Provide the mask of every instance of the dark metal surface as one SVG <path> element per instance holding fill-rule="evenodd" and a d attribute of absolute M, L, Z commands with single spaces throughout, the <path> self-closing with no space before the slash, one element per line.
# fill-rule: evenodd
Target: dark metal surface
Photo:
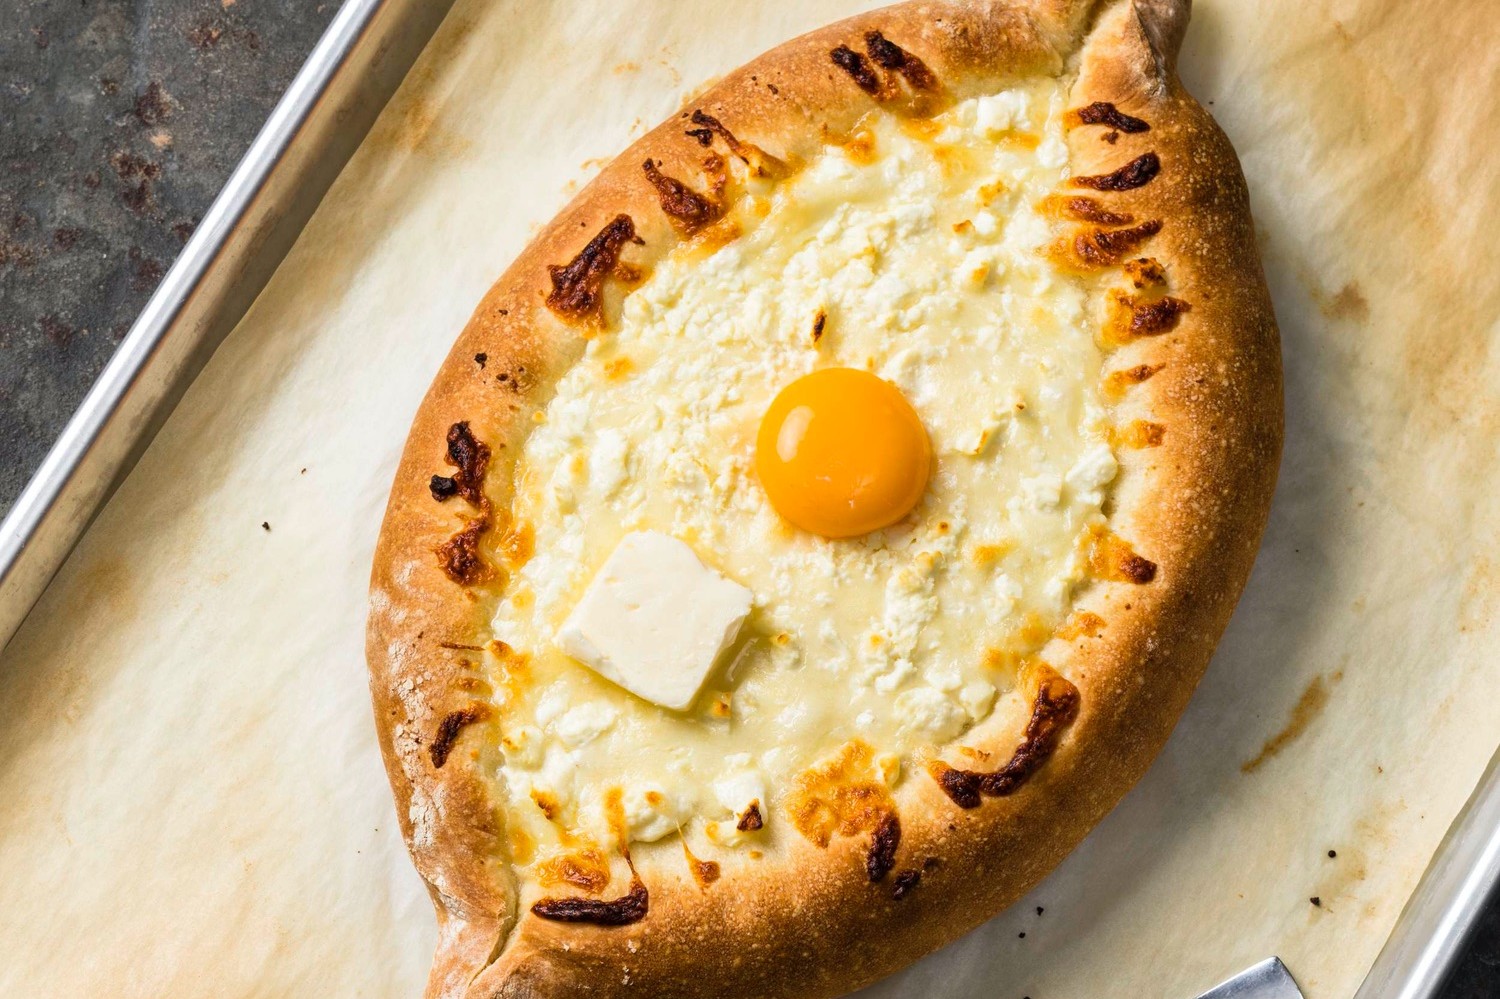
<path fill-rule="evenodd" d="M 0 514 L 10 506 L 144 304 L 339 5 L 328 0 L 0 0 Z M 1442 996 L 1446 999 L 1500 997 L 1500 905 L 1491 906 Z"/>
<path fill-rule="evenodd" d="M 9 507 L 133 321 L 332 16 L 338 2 L 237 0 L 0 0 L 0 456 L 0 511 Z"/>

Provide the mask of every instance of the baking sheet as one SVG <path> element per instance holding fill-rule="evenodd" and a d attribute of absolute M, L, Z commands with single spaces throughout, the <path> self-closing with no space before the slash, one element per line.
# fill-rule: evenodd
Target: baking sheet
<path fill-rule="evenodd" d="M 480 294 L 579 180 L 707 79 L 789 35 L 870 5 L 841 0 L 538 4 L 461 2 L 254 308 L 221 349 L 0 660 L 0 940 L 0 995 L 418 995 L 435 935 L 426 899 L 403 854 L 369 719 L 361 641 L 368 562 L 396 455 L 418 397 Z M 1287 356 L 1288 441 L 1281 486 L 1259 566 L 1214 665 L 1162 759 L 1130 797 L 1032 897 L 956 945 L 871 990 L 872 996 L 1185 996 L 1274 951 L 1286 959 L 1311 999 L 1350 995 L 1500 737 L 1500 504 L 1488 484 L 1500 466 L 1500 301 L 1492 223 L 1500 206 L 1500 163 L 1486 154 L 1500 51 L 1482 5 L 1447 5 L 1439 19 L 1414 0 L 1199 2 L 1183 74 L 1238 144 L 1250 181 Z"/>

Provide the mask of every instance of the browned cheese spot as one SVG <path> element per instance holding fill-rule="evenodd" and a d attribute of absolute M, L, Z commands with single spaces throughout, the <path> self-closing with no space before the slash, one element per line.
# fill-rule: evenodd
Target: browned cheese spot
<path fill-rule="evenodd" d="M 488 650 L 496 659 L 496 679 L 500 688 L 509 692 L 512 697 L 518 697 L 529 680 L 529 656 L 514 649 L 502 641 L 494 640 L 488 644 Z M 518 749 L 520 744 L 511 743 L 509 734 L 502 731 L 501 741 L 505 748 L 513 750 Z"/>
<path fill-rule="evenodd" d="M 499 539 L 497 547 L 501 555 L 512 568 L 519 568 L 529 561 L 535 551 L 535 537 L 534 530 L 530 524 L 512 522 L 510 526 L 503 531 Z"/>
<path fill-rule="evenodd" d="M 588 846 L 570 853 L 551 858 L 540 864 L 537 869 L 537 877 L 540 884 L 549 888 L 561 885 L 568 885 L 592 895 L 603 893 L 611 878 L 610 865 L 607 857 L 599 848 Z"/>
<path fill-rule="evenodd" d="M 1077 687 L 1045 664 L 1038 662 L 1030 670 L 1035 689 L 1032 711 L 1022 740 L 1007 763 L 995 771 L 981 772 L 955 769 L 936 759 L 929 764 L 929 773 L 955 804 L 964 809 L 978 807 L 983 796 L 998 797 L 1010 795 L 1020 788 L 1053 754 L 1063 733 L 1077 716 L 1080 700 Z"/>
<path fill-rule="evenodd" d="M 1157 176 L 1161 168 L 1160 160 L 1155 152 L 1147 152 L 1112 172 L 1104 175 L 1086 175 L 1073 177 L 1071 182 L 1075 185 L 1101 191 L 1115 192 L 1131 190 L 1144 186 Z"/>
<path fill-rule="evenodd" d="M 604 793 L 604 808 L 608 824 L 631 873 L 631 885 L 626 894 L 611 900 L 572 898 L 544 898 L 533 904 L 531 911 L 539 917 L 556 921 L 588 923 L 610 926 L 624 925 L 636 922 L 645 917 L 649 907 L 649 895 L 634 866 L 628 846 L 628 825 L 625 819 L 622 790 L 615 786 Z"/>
<path fill-rule="evenodd" d="M 533 904 L 530 911 L 538 917 L 554 921 L 612 926 L 628 925 L 639 921 L 645 917 L 649 908 L 649 892 L 636 874 L 632 873 L 631 887 L 625 895 L 609 900 L 586 898 L 544 898 Z"/>
<path fill-rule="evenodd" d="M 700 109 L 695 109 L 689 119 L 697 128 L 686 133 L 696 138 L 705 148 L 712 145 L 713 136 L 720 138 L 733 155 L 744 163 L 757 176 L 781 177 L 787 172 L 786 165 L 781 160 L 752 143 L 741 140 L 717 118 L 704 112 Z M 707 142 L 703 137 L 706 133 Z"/>
<path fill-rule="evenodd" d="M 827 315 L 826 311 L 819 309 L 815 315 L 812 326 L 812 344 L 817 345 L 824 334 L 827 320 Z"/>
<path fill-rule="evenodd" d="M 1106 378 L 1104 387 L 1106 394 L 1113 398 L 1121 398 L 1132 387 L 1148 380 L 1162 369 L 1163 365 L 1140 364 L 1132 367 L 1111 372 Z"/>
<path fill-rule="evenodd" d="M 701 888 L 707 888 L 719 879 L 721 872 L 720 866 L 717 862 L 701 860 L 694 855 L 689 848 L 685 838 L 682 841 L 682 846 L 689 870 L 695 880 Z"/>
<path fill-rule="evenodd" d="M 529 795 L 538 808 L 549 822 L 556 822 L 561 810 L 561 805 L 555 794 L 543 789 L 533 788 L 529 791 Z"/>
<path fill-rule="evenodd" d="M 861 54 L 845 45 L 840 44 L 829 53 L 833 63 L 846 72 L 860 89 L 871 96 L 878 96 L 881 91 L 881 84 L 868 60 Z"/>
<path fill-rule="evenodd" d="M 1153 258 L 1143 257 L 1127 261 L 1122 265 L 1125 275 L 1137 289 L 1163 286 L 1166 280 L 1164 269 L 1160 263 Z"/>
<path fill-rule="evenodd" d="M 938 89 L 937 78 L 923 61 L 889 40 L 879 30 L 873 30 L 865 34 L 866 47 L 871 59 L 883 68 L 900 74 L 914 90 L 932 92 Z"/>
<path fill-rule="evenodd" d="M 644 243 L 636 234 L 633 220 L 623 212 L 613 219 L 566 265 L 553 265 L 548 268 L 553 288 L 546 298 L 546 305 L 562 319 L 590 326 L 602 325 L 603 283 L 606 277 L 616 273 L 621 266 L 620 255 L 626 243 Z"/>
<path fill-rule="evenodd" d="M 617 847 L 630 865 L 633 874 L 634 869 L 629 850 L 629 826 L 625 813 L 623 802 L 623 790 L 617 786 L 606 790 L 604 797 L 604 809 L 607 823 L 616 840 Z"/>
<path fill-rule="evenodd" d="M 896 875 L 891 891 L 891 898 L 895 901 L 901 901 L 917 887 L 921 880 L 922 871 L 914 869 L 904 869 Z"/>
<path fill-rule="evenodd" d="M 1190 305 L 1186 301 L 1169 296 L 1165 296 L 1152 302 L 1134 305 L 1130 313 L 1129 332 L 1132 337 L 1153 336 L 1168 332 L 1176 327 L 1182 314 L 1190 310 Z"/>
<path fill-rule="evenodd" d="M 1108 313 L 1103 337 L 1107 344 L 1120 346 L 1138 338 L 1162 335 L 1176 328 L 1182 314 L 1190 310 L 1190 305 L 1184 300 L 1168 296 L 1148 300 L 1113 289 L 1109 294 L 1107 302 Z"/>
<path fill-rule="evenodd" d="M 429 482 L 429 490 L 434 499 L 440 502 L 452 497 L 458 493 L 459 489 L 458 483 L 454 477 L 444 476 L 433 474 Z"/>
<path fill-rule="evenodd" d="M 842 148 L 849 159 L 853 162 L 866 165 L 874 163 L 876 158 L 875 137 L 874 132 L 867 128 L 861 128 L 856 130 L 852 136 L 842 144 Z"/>
<path fill-rule="evenodd" d="M 867 743 L 857 739 L 846 744 L 829 760 L 806 770 L 795 779 L 787 804 L 788 815 L 794 827 L 811 841 L 821 847 L 826 847 L 834 835 L 851 836 L 874 829 L 884 817 L 894 811 L 887 788 L 873 769 L 874 752 Z"/>
<path fill-rule="evenodd" d="M 756 831 L 763 828 L 764 824 L 758 800 L 752 800 L 744 812 L 740 815 L 736 824 L 736 829 L 742 832 Z"/>
<path fill-rule="evenodd" d="M 1099 101 L 1069 113 L 1070 123 L 1081 125 L 1105 125 L 1112 129 L 1131 134 L 1149 131 L 1150 125 L 1143 120 L 1123 113 L 1112 103 Z"/>
<path fill-rule="evenodd" d="M 873 883 L 881 881 L 894 867 L 897 853 L 901 838 L 901 826 L 896 813 L 888 813 L 882 817 L 872 833 L 872 839 L 866 857 L 866 870 L 869 880 Z"/>
<path fill-rule="evenodd" d="M 606 380 L 613 382 L 618 382 L 623 380 L 634 371 L 634 363 L 629 357 L 619 356 L 604 362 L 603 369 Z"/>
<path fill-rule="evenodd" d="M 1146 449 L 1160 446 L 1164 440 L 1166 428 L 1161 424 L 1145 420 L 1136 420 L 1114 430 L 1111 435 L 1113 442 L 1116 446 L 1134 449 Z"/>
<path fill-rule="evenodd" d="M 487 512 L 478 517 L 467 521 L 461 529 L 435 550 L 444 571 L 454 582 L 467 586 L 472 586 L 487 582 L 494 577 L 494 569 L 485 559 L 480 550 L 480 541 L 489 524 L 489 518 Z"/>
<path fill-rule="evenodd" d="M 441 769 L 447 761 L 461 731 L 465 726 L 487 719 L 490 713 L 488 707 L 482 704 L 475 704 L 465 708 L 451 712 L 443 717 L 429 747 L 429 755 L 434 769 Z"/>
<path fill-rule="evenodd" d="M 1100 634 L 1106 623 L 1104 619 L 1098 615 L 1088 611 L 1078 611 L 1070 621 L 1057 631 L 1057 637 L 1066 641 L 1070 641 L 1080 637 L 1093 638 Z"/>
<path fill-rule="evenodd" d="M 1034 610 L 1024 616 L 1019 626 L 1002 642 L 985 650 L 983 663 L 987 668 L 1006 673 L 1019 670 L 1027 660 L 1042 648 L 1052 638 L 1052 631 Z"/>
<path fill-rule="evenodd" d="M 1152 219 L 1128 228 L 1118 229 L 1096 229 L 1082 230 L 1070 238 L 1065 238 L 1051 248 L 1051 254 L 1058 262 L 1086 270 L 1113 266 L 1162 229 L 1162 220 Z"/>
<path fill-rule="evenodd" d="M 529 864 L 535 854 L 535 841 L 525 830 L 518 827 L 512 827 L 507 830 L 506 839 L 510 854 L 510 858 L 515 864 Z"/>
<path fill-rule="evenodd" d="M 1154 580 L 1158 567 L 1155 563 L 1137 554 L 1128 543 L 1102 526 L 1095 525 L 1086 535 L 1087 560 L 1091 570 L 1097 578 L 1143 585 Z"/>
<path fill-rule="evenodd" d="M 1132 224 L 1136 218 L 1128 213 L 1116 212 L 1106 209 L 1097 199 L 1086 196 L 1072 196 L 1049 199 L 1056 202 L 1054 211 L 1062 217 L 1075 221 L 1088 222 L 1103 226 L 1122 226 Z"/>
<path fill-rule="evenodd" d="M 723 216 L 724 208 L 721 202 L 698 193 L 679 180 L 663 173 L 659 162 L 648 159 L 644 162 L 644 169 L 648 179 L 656 191 L 662 209 L 678 233 L 688 238 Z"/>

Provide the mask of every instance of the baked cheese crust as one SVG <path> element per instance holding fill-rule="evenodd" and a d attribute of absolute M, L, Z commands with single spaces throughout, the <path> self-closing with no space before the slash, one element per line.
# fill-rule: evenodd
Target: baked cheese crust
<path fill-rule="evenodd" d="M 1227 141 L 1172 75 L 1188 5 L 1178 0 L 903 3 L 790 41 L 728 77 L 626 151 L 539 235 L 481 303 L 420 408 L 401 463 L 376 556 L 368 647 L 376 714 L 404 832 L 442 924 L 428 995 L 439 996 L 841 994 L 912 961 L 1005 907 L 1054 866 L 1146 770 L 1193 690 L 1250 569 L 1274 484 L 1281 437 L 1280 354 L 1238 165 Z M 794 531 L 767 507 L 747 461 L 755 420 L 779 385 L 827 364 L 868 369 L 903 388 L 929 430 L 938 469 L 921 504 L 901 523 L 861 539 L 831 541 Z M 732 665 L 681 715 L 636 699 L 565 659 L 551 636 L 620 536 L 645 527 L 670 531 L 757 597 Z"/>

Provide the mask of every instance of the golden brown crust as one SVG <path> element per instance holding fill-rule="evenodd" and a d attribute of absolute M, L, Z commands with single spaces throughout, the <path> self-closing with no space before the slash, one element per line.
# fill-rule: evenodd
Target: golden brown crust
<path fill-rule="evenodd" d="M 530 997 L 576 994 L 824 996 L 852 990 L 947 942 L 1015 900 L 1064 857 L 1140 776 L 1160 749 L 1203 671 L 1251 567 L 1273 487 L 1282 431 L 1278 336 L 1256 253 L 1244 183 L 1229 142 L 1177 82 L 1171 66 L 1187 20 L 1187 0 L 953 0 L 900 5 L 842 22 L 791 42 L 732 75 L 625 152 L 549 225 L 486 296 L 427 394 L 406 444 L 376 555 L 368 647 L 378 728 L 408 844 L 438 908 L 441 931 L 429 996 Z M 554 275 L 622 214 L 642 244 L 623 241 L 596 303 L 607 323 L 631 281 L 685 236 L 683 220 L 664 211 L 653 171 L 717 201 L 713 178 L 704 176 L 705 145 L 726 156 L 763 157 L 762 168 L 807 159 L 881 101 L 910 111 L 926 100 L 925 70 L 950 100 L 993 90 L 1030 75 L 1076 72 L 1072 107 L 1110 104 L 1079 119 L 1069 133 L 1074 177 L 1122 177 L 1075 191 L 1095 203 L 1073 209 L 1063 262 L 1146 297 L 1126 309 L 1122 334 L 1109 341 L 1107 388 L 1119 400 L 1122 422 L 1149 416 L 1151 446 L 1124 451 L 1109 524 L 1122 550 L 1099 543 L 1118 568 L 1081 594 L 1075 620 L 1041 655 L 1078 688 L 1078 703 L 1049 760 L 1012 793 L 960 809 L 935 781 L 916 774 L 894 792 L 899 826 L 834 837 L 825 849 L 797 839 L 757 863 L 725 861 L 723 877 L 708 889 L 677 865 L 636 860 L 651 899 L 644 919 L 609 929 L 540 919 L 519 904 L 488 782 L 497 735 L 476 648 L 487 636 L 483 609 L 506 578 L 505 523 L 486 523 L 478 543 L 484 581 L 466 587 L 449 576 L 435 553 L 477 518 L 494 519 L 533 413 L 582 349 L 589 325 L 547 306 Z M 449 430 L 463 421 L 490 453 L 483 494 L 437 501 L 430 478 L 449 474 Z M 1004 761 L 1016 749 L 1026 723 L 996 716 L 964 740 Z M 841 45 L 865 54 L 879 84 L 874 94 L 829 57 Z M 901 74 L 897 56 L 868 39 L 875 31 L 923 67 Z M 748 146 L 733 149 L 704 115 Z M 1120 238 L 1125 215 L 1138 231 Z"/>

